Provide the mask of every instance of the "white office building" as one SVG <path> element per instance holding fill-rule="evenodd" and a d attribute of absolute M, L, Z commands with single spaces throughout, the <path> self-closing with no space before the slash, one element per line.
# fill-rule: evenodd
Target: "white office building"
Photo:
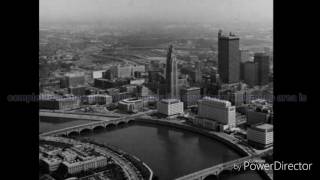
<path fill-rule="evenodd" d="M 184 113 L 183 108 L 183 102 L 177 99 L 162 99 L 162 100 L 158 102 L 157 107 L 159 113 L 169 116 L 180 114 L 182 114 Z"/>
<path fill-rule="evenodd" d="M 257 125 L 251 126 L 247 131 L 247 137 L 249 144 L 253 145 L 253 146 L 258 148 L 261 149 L 269 147 L 273 145 L 273 125 L 271 124 L 259 124 Z"/>
<path fill-rule="evenodd" d="M 103 78 L 103 73 L 107 70 L 100 70 L 96 71 L 93 71 L 92 74 L 92 78 L 95 79 Z"/>
<path fill-rule="evenodd" d="M 198 101 L 198 113 L 199 117 L 214 120 L 223 125 L 234 126 L 235 126 L 236 122 L 236 110 L 235 106 L 232 106 L 230 101 L 222 100 L 216 98 L 206 97 L 204 97 L 204 98 Z"/>

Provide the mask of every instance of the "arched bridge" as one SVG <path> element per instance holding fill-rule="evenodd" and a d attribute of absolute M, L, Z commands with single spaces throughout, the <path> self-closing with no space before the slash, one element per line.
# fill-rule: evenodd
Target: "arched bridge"
<path fill-rule="evenodd" d="M 71 134 L 72 133 L 80 133 L 86 131 L 90 131 L 98 129 L 108 128 L 109 127 L 113 127 L 124 124 L 128 123 L 133 122 L 134 118 L 121 118 L 117 119 L 114 119 L 106 121 L 93 122 L 91 123 L 74 126 L 61 129 L 48 132 L 40 134 L 40 136 L 56 136 L 63 135 L 67 136 Z"/>
<path fill-rule="evenodd" d="M 238 171 L 238 169 L 234 169 L 234 166 L 241 167 L 243 167 L 243 163 L 246 161 L 249 161 L 257 158 L 262 156 L 262 154 L 257 154 L 259 155 L 252 155 L 233 160 L 216 165 L 199 171 L 174 179 L 177 180 L 204 180 L 208 177 L 210 176 L 214 176 L 218 177 L 221 172 L 226 170 L 231 171 L 235 170 Z"/>
<path fill-rule="evenodd" d="M 104 128 L 113 127 L 131 122 L 132 122 L 137 118 L 146 115 L 151 114 L 155 112 L 155 110 L 149 110 L 132 115 L 124 117 L 118 118 L 114 118 L 117 116 L 112 116 L 103 114 L 91 113 L 92 114 L 87 113 L 71 112 L 70 113 L 64 112 L 58 112 L 40 111 L 40 116 L 49 117 L 59 117 L 75 119 L 81 119 L 95 121 L 87 124 L 85 124 L 69 127 L 40 134 L 40 136 L 53 136 L 64 135 L 68 136 L 72 133 L 80 133 L 84 131 L 89 131 L 94 130 L 100 128 Z"/>

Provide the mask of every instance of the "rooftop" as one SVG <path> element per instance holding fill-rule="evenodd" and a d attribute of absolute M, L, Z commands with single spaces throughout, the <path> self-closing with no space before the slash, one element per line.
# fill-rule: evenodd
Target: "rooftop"
<path fill-rule="evenodd" d="M 73 77 L 84 76 L 84 72 L 74 72 L 72 73 L 66 73 L 65 76 L 69 77 Z"/>
<path fill-rule="evenodd" d="M 271 124 L 264 123 L 266 124 L 259 124 L 254 127 L 257 128 L 265 130 L 268 130 L 273 128 L 273 125 Z"/>
<path fill-rule="evenodd" d="M 221 39 L 234 40 L 239 40 L 240 38 L 236 36 L 226 36 L 224 35 L 220 37 Z"/>
<path fill-rule="evenodd" d="M 181 101 L 178 99 L 162 99 L 161 102 L 169 104 L 178 103 Z"/>
<path fill-rule="evenodd" d="M 200 88 L 198 87 L 190 87 L 185 89 L 189 90 L 200 90 Z"/>
<path fill-rule="evenodd" d="M 130 103 L 143 101 L 141 99 L 135 98 L 127 98 L 129 99 L 125 99 L 120 102 Z"/>
<path fill-rule="evenodd" d="M 202 99 L 207 100 L 223 103 L 231 103 L 229 101 L 216 98 L 207 96 L 206 96 Z"/>

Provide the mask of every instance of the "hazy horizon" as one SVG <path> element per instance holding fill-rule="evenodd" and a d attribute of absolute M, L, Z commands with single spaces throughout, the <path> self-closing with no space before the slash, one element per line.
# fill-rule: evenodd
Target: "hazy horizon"
<path fill-rule="evenodd" d="M 126 21 L 134 23 L 147 22 L 227 22 L 231 21 L 238 22 L 273 22 L 273 0 L 40 0 L 39 8 L 40 22 L 63 22 L 72 21 L 77 22 L 104 21 L 102 22 Z"/>

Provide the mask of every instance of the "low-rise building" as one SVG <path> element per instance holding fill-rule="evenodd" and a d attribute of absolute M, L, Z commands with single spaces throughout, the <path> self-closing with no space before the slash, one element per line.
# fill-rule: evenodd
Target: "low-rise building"
<path fill-rule="evenodd" d="M 268 103 L 267 100 L 261 99 L 255 99 L 254 101 L 253 99 L 246 109 L 247 120 L 247 124 L 249 125 L 265 123 L 270 123 L 272 120 L 273 109 L 272 104 Z"/>
<path fill-rule="evenodd" d="M 39 100 L 39 108 L 42 109 L 62 110 L 63 110 L 80 108 L 80 99 L 76 97 L 62 97 L 53 95 L 46 96 L 48 95 L 40 95 Z"/>
<path fill-rule="evenodd" d="M 57 158 L 46 158 L 44 156 L 41 160 L 44 164 L 46 169 L 50 172 L 56 171 L 60 165 L 62 161 L 61 159 Z"/>
<path fill-rule="evenodd" d="M 120 87 L 120 92 L 126 92 L 131 94 L 135 94 L 137 91 L 137 86 L 135 85 L 124 85 Z"/>
<path fill-rule="evenodd" d="M 273 125 L 271 124 L 258 124 L 248 128 L 247 133 L 247 135 L 248 143 L 253 146 L 259 149 L 261 149 L 269 147 L 273 145 Z"/>
<path fill-rule="evenodd" d="M 83 86 L 85 83 L 85 76 L 83 72 L 78 72 L 76 73 L 66 73 L 64 77 L 61 80 L 61 88 L 68 88 L 72 87 Z"/>
<path fill-rule="evenodd" d="M 102 156 L 98 156 L 98 157 L 90 159 L 91 160 L 83 161 L 79 161 L 71 162 L 65 161 L 61 164 L 67 169 L 68 174 L 74 174 L 78 173 L 82 171 L 86 171 L 92 169 L 93 169 L 107 165 L 107 158 Z"/>
<path fill-rule="evenodd" d="M 268 111 L 259 111 L 250 109 L 246 112 L 247 114 L 247 124 L 250 125 L 262 123 L 268 123 L 268 121 L 271 115 Z"/>
<path fill-rule="evenodd" d="M 142 110 L 143 106 L 143 102 L 142 99 L 134 98 L 128 98 L 130 99 L 125 99 L 119 102 L 118 104 L 118 108 L 123 111 L 131 113 L 135 113 L 141 110 Z"/>
<path fill-rule="evenodd" d="M 86 89 L 86 87 L 84 86 L 81 86 L 77 87 L 72 87 L 68 88 L 68 91 L 69 93 L 74 95 L 75 96 L 81 96 L 85 95 Z"/>
<path fill-rule="evenodd" d="M 129 78 L 133 77 L 136 72 L 145 72 L 145 66 L 143 65 L 137 65 L 131 66 L 133 65 L 126 65 L 122 66 L 120 65 L 116 65 L 118 66 L 113 66 L 105 73 L 104 77 L 108 79 L 125 78 Z"/>
<path fill-rule="evenodd" d="M 159 113 L 169 116 L 175 115 L 182 114 L 184 113 L 183 106 L 183 102 L 177 99 L 162 99 L 162 100 L 158 102 L 157 107 Z"/>
<path fill-rule="evenodd" d="M 112 103 L 112 96 L 105 94 L 93 94 L 95 95 L 90 95 L 86 96 L 86 101 L 85 99 L 86 103 L 87 103 L 91 105 L 95 104 L 104 105 L 108 105 Z"/>
<path fill-rule="evenodd" d="M 107 70 L 100 70 L 96 71 L 93 71 L 92 74 L 92 78 L 95 79 L 103 78 L 103 73 Z"/>
<path fill-rule="evenodd" d="M 192 120 L 192 124 L 199 127 L 212 130 L 217 130 L 217 124 L 218 126 L 217 122 L 209 119 L 197 118 L 193 118 Z"/>
<path fill-rule="evenodd" d="M 149 88 L 148 88 L 144 86 L 138 86 L 137 89 L 137 96 L 140 97 L 148 97 L 150 93 L 150 92 Z"/>
<path fill-rule="evenodd" d="M 94 87 L 104 89 L 113 88 L 128 84 L 129 84 L 129 80 L 127 79 L 119 79 L 113 80 L 105 79 L 99 78 L 101 79 L 94 79 Z"/>

